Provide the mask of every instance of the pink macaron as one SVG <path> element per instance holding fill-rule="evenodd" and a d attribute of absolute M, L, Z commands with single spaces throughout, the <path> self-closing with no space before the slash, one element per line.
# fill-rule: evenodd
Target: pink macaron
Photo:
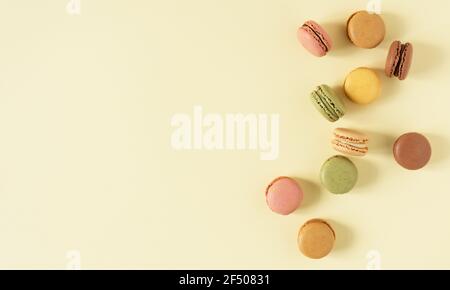
<path fill-rule="evenodd" d="M 283 215 L 288 215 L 295 211 L 301 204 L 303 200 L 303 191 L 299 185 L 294 179 L 287 177 L 279 177 L 272 181 L 269 185 L 266 190 L 266 201 L 269 208 L 274 212 Z"/>
<path fill-rule="evenodd" d="M 315 56 L 320 57 L 325 56 L 332 48 L 332 41 L 329 35 L 320 25 L 313 21 L 309 20 L 304 23 L 298 30 L 297 35 L 298 39 L 305 49 Z"/>

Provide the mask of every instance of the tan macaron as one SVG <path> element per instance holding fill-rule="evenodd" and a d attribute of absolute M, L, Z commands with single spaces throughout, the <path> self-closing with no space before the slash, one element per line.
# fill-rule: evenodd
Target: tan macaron
<path fill-rule="evenodd" d="M 374 13 L 370 13 L 366 11 L 360 11 L 355 13 L 348 19 L 347 26 L 347 32 L 348 36 L 352 43 L 358 47 L 368 49 L 373 48 L 377 46 L 384 40 L 386 32 L 385 25 L 383 20 L 380 15 Z"/>
<path fill-rule="evenodd" d="M 368 152 L 368 146 L 369 138 L 363 133 L 353 130 L 342 128 L 336 128 L 333 133 L 333 137 L 331 142 L 334 149 L 338 152 L 353 156 L 365 156 Z"/>
<path fill-rule="evenodd" d="M 318 259 L 322 258 L 326 256 L 330 253 L 333 248 L 336 239 L 334 230 L 332 228 L 326 221 L 319 219 L 313 219 L 306 222 L 300 229 L 298 235 L 298 246 L 300 251 L 307 257 L 313 259 Z"/>

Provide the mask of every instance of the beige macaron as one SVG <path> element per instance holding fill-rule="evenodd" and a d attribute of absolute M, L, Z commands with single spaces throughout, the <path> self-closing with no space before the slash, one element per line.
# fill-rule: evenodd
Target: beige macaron
<path fill-rule="evenodd" d="M 320 259 L 326 256 L 330 253 L 333 248 L 336 238 L 335 233 L 331 226 L 325 221 L 321 219 L 313 219 L 306 222 L 300 229 L 298 235 L 298 246 L 300 251 L 307 257 L 313 259 Z"/>
<path fill-rule="evenodd" d="M 381 16 L 374 13 L 370 13 L 366 11 L 359 11 L 351 15 L 347 22 L 347 32 L 348 36 L 352 43 L 358 47 L 368 49 L 373 48 L 379 45 L 385 38 L 386 30 L 384 22 Z"/>
<path fill-rule="evenodd" d="M 353 156 L 365 156 L 368 152 L 368 145 L 369 139 L 367 135 L 363 133 L 353 130 L 342 128 L 336 128 L 333 133 L 333 137 L 331 142 L 334 149 L 338 152 Z"/>

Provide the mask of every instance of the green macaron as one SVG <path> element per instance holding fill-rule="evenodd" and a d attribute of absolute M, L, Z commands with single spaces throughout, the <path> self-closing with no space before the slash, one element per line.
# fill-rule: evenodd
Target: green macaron
<path fill-rule="evenodd" d="M 335 122 L 345 115 L 345 108 L 342 102 L 338 96 L 329 86 L 325 85 L 319 85 L 311 94 L 311 99 L 313 103 L 316 108 L 325 118 L 331 122 Z"/>
<path fill-rule="evenodd" d="M 338 155 L 330 158 L 323 164 L 320 173 L 320 177 L 322 185 L 330 192 L 336 194 L 343 194 L 348 192 L 352 190 L 356 183 L 358 178 L 358 171 L 356 167 L 352 161 L 346 157 Z"/>

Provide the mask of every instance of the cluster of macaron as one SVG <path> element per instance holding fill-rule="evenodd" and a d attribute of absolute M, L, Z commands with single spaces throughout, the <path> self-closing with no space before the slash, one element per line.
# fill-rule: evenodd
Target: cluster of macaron
<path fill-rule="evenodd" d="M 331 145 L 340 154 L 332 157 L 325 161 L 320 170 L 320 182 L 328 191 L 334 194 L 344 194 L 350 192 L 356 184 L 358 179 L 358 169 L 348 156 L 355 157 L 365 156 L 369 150 L 369 139 L 367 135 L 352 129 L 336 128 L 333 133 Z M 301 226 L 297 236 L 298 248 L 307 258 L 318 259 L 325 257 L 332 251 L 336 238 L 336 234 L 330 223 L 323 219 L 315 218 L 308 221 Z M 364 11 L 359 11 L 350 16 L 347 22 L 347 32 L 349 40 L 357 47 L 368 49 L 377 47 L 385 38 L 385 25 L 381 16 Z M 393 155 L 398 164 L 409 170 L 417 170 L 423 168 L 429 161 L 431 157 L 431 146 L 428 140 L 424 135 L 417 133 L 407 133 L 400 136 L 393 145 Z M 273 212 L 283 215 L 288 215 L 292 213 L 302 204 L 304 192 L 301 186 L 295 179 L 288 177 L 278 177 L 268 185 L 265 193 L 267 205 Z M 350 72 L 344 83 L 344 90 L 346 97 L 356 104 L 366 105 L 374 101 L 381 94 L 381 82 L 376 72 L 369 68 L 361 67 Z M 322 57 L 332 50 L 332 40 L 328 33 L 317 23 L 311 20 L 304 23 L 298 30 L 298 39 L 305 49 L 315 56 Z M 345 108 L 341 98 L 332 88 L 326 85 L 319 85 L 313 91 L 310 96 L 315 108 L 330 122 L 336 122 L 345 115 Z M 399 41 L 394 41 L 390 47 L 386 61 L 385 72 L 388 77 L 394 77 L 403 80 L 407 78 L 412 62 L 413 48 L 412 44 L 408 43 L 403 44 Z"/>

